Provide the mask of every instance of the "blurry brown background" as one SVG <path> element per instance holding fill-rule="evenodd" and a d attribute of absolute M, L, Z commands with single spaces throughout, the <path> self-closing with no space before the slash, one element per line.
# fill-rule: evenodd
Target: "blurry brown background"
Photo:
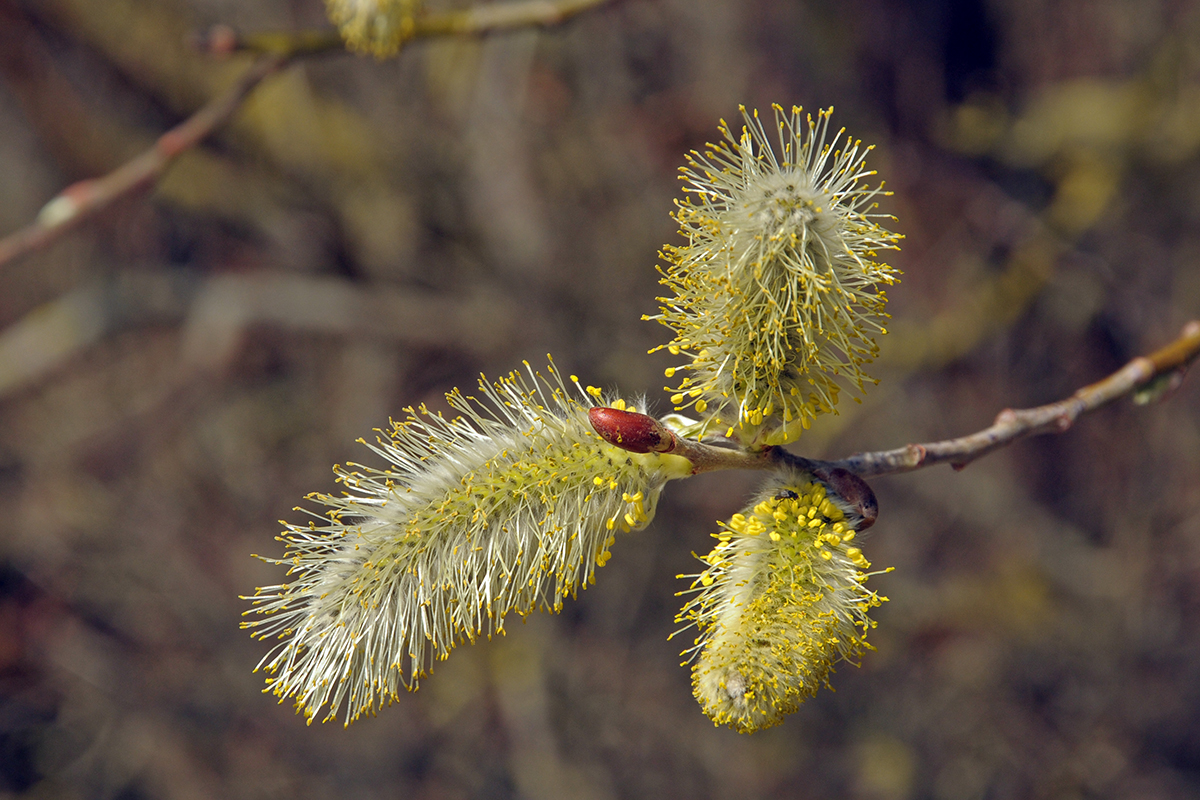
<path fill-rule="evenodd" d="M 1126 401 L 1085 419 L 1067 435 L 1026 441 L 957 473 L 943 467 L 875 480 L 883 512 L 866 550 L 876 565 L 897 568 L 872 584 L 887 596 L 869 655 L 778 728 L 748 737 L 713 727 L 695 706 L 672 632 L 681 574 L 755 484 L 755 475 L 715 474 L 671 486 L 652 527 L 622 540 L 595 585 L 557 617 L 539 614 L 501 640 L 458 649 L 419 690 L 370 721 L 307 727 L 249 672 L 266 648 L 237 629 L 245 594 L 282 576 L 250 553 L 279 554 L 278 523 L 309 490 L 334 490 L 331 464 L 370 455 L 352 442 L 406 406 L 554 353 L 559 366 L 589 382 L 649 394 L 665 411 L 663 357 L 644 355 L 667 331 L 638 319 L 656 308 L 656 249 L 675 236 L 669 215 L 683 153 L 715 137 L 718 118 L 736 120 L 737 104 L 836 105 L 835 121 L 878 148 L 870 160 L 895 194 L 884 203 L 906 237 L 877 387 L 799 442 L 799 453 L 828 457 L 970 432 L 1005 408 L 1053 401 L 1171 339 L 1200 308 L 1200 3 L 1159 0 L 620 0 L 554 30 L 418 43 L 391 62 L 337 53 L 297 64 L 262 86 L 228 129 L 179 161 L 154 192 L 127 200 L 35 256 L 0 267 L 0 795 L 45 798 L 1100 798 L 1200 797 L 1200 375 L 1165 403 L 1137 409 Z M 320 0 L 0 0 L 0 235 L 26 224 L 63 185 L 113 169 L 194 110 L 245 66 L 197 56 L 181 44 L 189 32 L 225 22 L 244 32 L 324 26 Z"/>

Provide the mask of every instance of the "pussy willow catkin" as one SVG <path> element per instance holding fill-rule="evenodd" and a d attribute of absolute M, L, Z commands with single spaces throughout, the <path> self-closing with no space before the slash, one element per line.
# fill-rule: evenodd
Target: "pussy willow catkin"
<path fill-rule="evenodd" d="M 326 0 L 327 11 L 331 21 L 336 25 L 350 49 L 375 55 L 380 58 L 395 55 L 413 34 L 416 14 L 420 11 L 422 0 Z"/>
<path fill-rule="evenodd" d="M 864 521 L 849 504 L 809 473 L 789 472 L 776 477 L 750 506 L 721 525 L 716 547 L 701 559 L 707 567 L 697 575 L 679 576 L 691 580 L 690 598 L 676 619 L 700 630 L 694 645 L 683 653 L 692 660 L 693 691 L 704 712 L 717 724 L 725 724 L 743 733 L 774 726 L 826 683 L 837 661 L 855 659 L 867 648 L 866 633 L 873 624 L 866 613 L 885 599 L 864 587 L 870 565 L 857 545 L 857 529 Z"/>
<path fill-rule="evenodd" d="M 244 623 L 259 638 L 281 640 L 259 664 L 269 675 L 269 689 L 282 699 L 291 698 L 310 722 L 326 706 L 330 720 L 345 706 L 346 724 L 396 698 L 400 688 L 413 689 L 434 659 L 444 659 L 457 642 L 502 631 L 505 614 L 527 615 L 539 607 L 555 611 L 609 559 L 616 532 L 643 528 L 653 517 L 658 496 L 667 480 L 689 474 L 691 464 L 678 456 L 629 453 L 603 441 L 588 424 L 587 407 L 600 403 L 601 390 L 562 381 L 552 364 L 547 378 L 528 370 L 481 386 L 483 402 L 455 391 L 446 396 L 451 407 L 462 416 L 450 421 L 421 407 L 383 433 L 371 448 L 388 466 L 334 468 L 347 491 L 341 496 L 314 494 L 309 498 L 323 508 L 307 526 L 285 523 L 283 559 L 264 559 L 288 567 L 293 582 L 259 588 L 250 614 L 263 616 Z"/>
<path fill-rule="evenodd" d="M 894 249 L 900 237 L 882 225 L 891 218 L 875 210 L 883 186 L 869 187 L 865 156 L 873 148 L 829 130 L 831 108 L 803 120 L 798 106 L 788 114 L 774 105 L 775 137 L 770 136 L 756 113 L 743 112 L 745 127 L 737 137 L 722 120 L 724 140 L 688 157 L 682 172 L 685 196 L 674 215 L 687 244 L 663 247 L 663 284 L 672 292 L 655 318 L 673 330 L 675 339 L 664 347 L 688 360 L 666 371 L 669 378 L 682 370 L 691 373 L 669 390 L 678 409 L 693 407 L 745 444 L 784 444 L 796 439 L 818 414 L 834 411 L 842 379 L 861 391 L 869 378 L 862 369 L 878 354 L 874 334 L 885 333 L 886 286 L 895 283 L 900 272 L 879 261 L 879 250 Z"/>

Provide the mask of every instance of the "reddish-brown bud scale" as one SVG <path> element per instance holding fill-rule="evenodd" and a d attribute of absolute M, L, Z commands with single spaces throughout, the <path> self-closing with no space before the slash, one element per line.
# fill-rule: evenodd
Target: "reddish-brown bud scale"
<path fill-rule="evenodd" d="M 853 507 L 864 518 L 857 530 L 866 530 L 874 524 L 878 516 L 878 503 L 873 491 L 862 478 L 842 468 L 837 468 L 830 470 L 821 469 L 813 471 L 815 475 L 829 486 L 836 494 Z"/>
<path fill-rule="evenodd" d="M 605 407 L 592 407 L 588 413 L 590 422 L 597 433 L 609 443 L 633 453 L 667 452 L 674 448 L 674 436 L 654 418 L 648 415 Z"/>

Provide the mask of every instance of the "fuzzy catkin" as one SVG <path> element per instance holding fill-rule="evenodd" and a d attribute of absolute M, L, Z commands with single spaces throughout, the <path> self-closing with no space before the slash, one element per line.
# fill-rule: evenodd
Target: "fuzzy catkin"
<path fill-rule="evenodd" d="M 372 54 L 379 58 L 394 56 L 412 35 L 415 27 L 415 18 L 421 7 L 423 0 L 325 0 L 329 18 L 338 28 L 350 49 Z"/>
<path fill-rule="evenodd" d="M 444 659 L 457 642 L 503 631 L 505 614 L 526 615 L 539 607 L 555 611 L 608 560 L 616 532 L 643 528 L 653 516 L 660 491 L 667 480 L 689 474 L 691 464 L 678 456 L 628 453 L 600 440 L 588 422 L 587 407 L 599 401 L 601 390 L 581 387 L 572 375 L 570 390 L 552 366 L 547 379 L 526 366 L 528 375 L 511 374 L 494 383 L 480 382 L 486 403 L 453 391 L 446 399 L 460 417 L 450 421 L 423 408 L 413 410 L 369 447 L 389 464 L 382 469 L 355 465 L 334 468 L 347 491 L 340 497 L 315 493 L 309 498 L 324 508 L 309 525 L 284 524 L 285 557 L 266 561 L 288 566 L 293 582 L 257 589 L 250 613 L 264 616 L 244 623 L 260 639 L 282 639 L 259 664 L 270 675 L 268 688 L 282 700 L 290 697 L 309 722 L 327 705 L 330 720 L 345 706 L 346 724 L 396 698 L 401 687 L 413 690 L 434 659 Z"/>
<path fill-rule="evenodd" d="M 676 620 L 698 628 L 699 636 L 685 654 L 692 662 L 693 691 L 704 712 L 718 725 L 727 725 L 743 733 L 775 726 L 822 686 L 838 661 L 855 659 L 867 648 L 866 633 L 873 624 L 866 613 L 886 599 L 864 587 L 870 565 L 854 542 L 861 517 L 825 484 L 806 473 L 795 472 L 776 477 L 755 502 L 721 526 L 716 547 L 702 560 L 707 567 L 700 574 L 680 576 L 691 580 L 690 598 Z"/>
<path fill-rule="evenodd" d="M 663 247 L 662 284 L 673 292 L 653 317 L 673 330 L 675 338 L 664 348 L 689 360 L 666 371 L 669 378 L 682 369 L 691 373 L 669 390 L 678 409 L 691 407 L 728 429 L 727 435 L 751 446 L 794 441 L 817 415 L 834 411 L 843 380 L 861 391 L 870 379 L 862 369 L 878 354 L 874 334 L 885 333 L 886 286 L 896 282 L 899 271 L 879 261 L 879 250 L 896 249 L 900 237 L 880 224 L 891 218 L 876 211 L 883 185 L 872 188 L 864 182 L 875 174 L 863 162 L 871 148 L 849 137 L 838 147 L 843 131 L 829 135 L 830 108 L 803 123 L 799 106 L 788 114 L 774 105 L 777 148 L 756 113 L 743 112 L 745 127 L 737 138 L 722 120 L 723 140 L 689 156 L 682 172 L 685 196 L 674 214 L 687 245 Z"/>

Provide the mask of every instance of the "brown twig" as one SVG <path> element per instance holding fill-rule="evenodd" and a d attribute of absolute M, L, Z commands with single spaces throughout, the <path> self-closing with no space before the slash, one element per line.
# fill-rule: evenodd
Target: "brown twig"
<path fill-rule="evenodd" d="M 408 347 L 450 346 L 463 352 L 486 356 L 511 345 L 517 332 L 517 312 L 503 296 L 483 288 L 464 296 L 447 296 L 408 287 L 362 286 L 345 279 L 267 272 L 202 275 L 192 270 L 160 268 L 125 271 L 86 283 L 33 310 L 0 332 L 0 401 L 45 377 L 113 332 L 148 325 L 169 325 L 182 327 L 180 365 L 184 371 L 209 374 L 231 362 L 251 330 L 268 327 L 299 333 L 399 344 Z"/>
<path fill-rule="evenodd" d="M 241 37 L 226 26 L 218 26 L 195 45 L 212 54 L 227 54 L 239 49 L 262 54 L 231 88 L 208 103 L 185 121 L 160 137 L 155 146 L 101 178 L 83 180 L 69 186 L 44 206 L 32 223 L 0 240 L 0 267 L 48 244 L 119 199 L 153 184 L 179 155 L 199 143 L 230 118 L 259 83 L 294 59 L 342 48 L 344 44 L 336 31 L 263 34 Z M 553 25 L 610 0 L 524 0 L 520 2 L 490 4 L 453 12 L 422 15 L 415 20 L 412 38 L 446 35 L 468 35 L 521 27 Z"/>
<path fill-rule="evenodd" d="M 479 5 L 458 11 L 423 13 L 413 18 L 413 25 L 406 35 L 405 42 L 417 39 L 448 35 L 475 35 L 518 28 L 557 25 L 574 16 L 611 0 L 519 0 Z M 202 51 L 215 55 L 223 55 L 238 51 L 262 53 L 287 53 L 295 55 L 308 55 L 344 49 L 345 44 L 339 32 L 333 29 L 295 32 L 267 32 L 251 34 L 239 34 L 227 25 L 217 25 L 195 43 Z"/>
<path fill-rule="evenodd" d="M 102 177 L 82 180 L 69 186 L 44 206 L 32 223 L 0 240 L 0 267 L 50 243 L 83 221 L 93 216 L 120 198 L 152 185 L 179 155 L 198 144 L 233 115 L 247 96 L 266 78 L 283 67 L 290 60 L 286 54 L 272 54 L 259 57 L 229 90 L 215 98 L 182 123 L 160 136 L 154 146 Z"/>
<path fill-rule="evenodd" d="M 1161 381 L 1166 383 L 1165 389 L 1176 388 L 1189 364 L 1200 355 L 1200 319 L 1185 324 L 1179 338 L 1159 351 L 1135 359 L 1105 379 L 1082 388 L 1065 400 L 1031 409 L 1002 411 L 990 428 L 960 438 L 924 444 L 911 444 L 899 449 L 861 453 L 836 461 L 821 461 L 797 456 L 775 446 L 754 452 L 717 446 L 677 436 L 656 420 L 640 414 L 593 409 L 592 422 L 598 433 L 611 443 L 636 452 L 656 451 L 683 456 L 694 464 L 693 474 L 728 469 L 774 469 L 788 465 L 820 475 L 842 470 L 863 477 L 910 471 L 947 462 L 958 470 L 977 459 L 1027 436 L 1066 432 L 1080 415 L 1096 410 L 1120 398 L 1147 390 L 1156 395 Z"/>
<path fill-rule="evenodd" d="M 524 0 L 520 2 L 496 3 L 476 6 L 460 11 L 420 16 L 416 19 L 414 37 L 454 34 L 460 35 L 475 34 L 521 27 L 557 25 L 571 17 L 609 1 L 605 0 Z"/>
<path fill-rule="evenodd" d="M 999 414 L 992 426 L 964 437 L 925 444 L 911 444 L 895 450 L 861 453 L 829 464 L 864 477 L 909 471 L 941 463 L 950 463 L 956 470 L 987 454 L 1028 436 L 1067 432 L 1081 415 L 1098 409 L 1120 398 L 1142 390 L 1162 379 L 1178 381 L 1189 364 L 1200 355 L 1200 320 L 1194 320 L 1185 325 L 1178 340 L 1149 355 L 1136 358 L 1105 379 L 1080 389 L 1070 397 L 1055 403 L 1024 410 L 1006 409 Z"/>

